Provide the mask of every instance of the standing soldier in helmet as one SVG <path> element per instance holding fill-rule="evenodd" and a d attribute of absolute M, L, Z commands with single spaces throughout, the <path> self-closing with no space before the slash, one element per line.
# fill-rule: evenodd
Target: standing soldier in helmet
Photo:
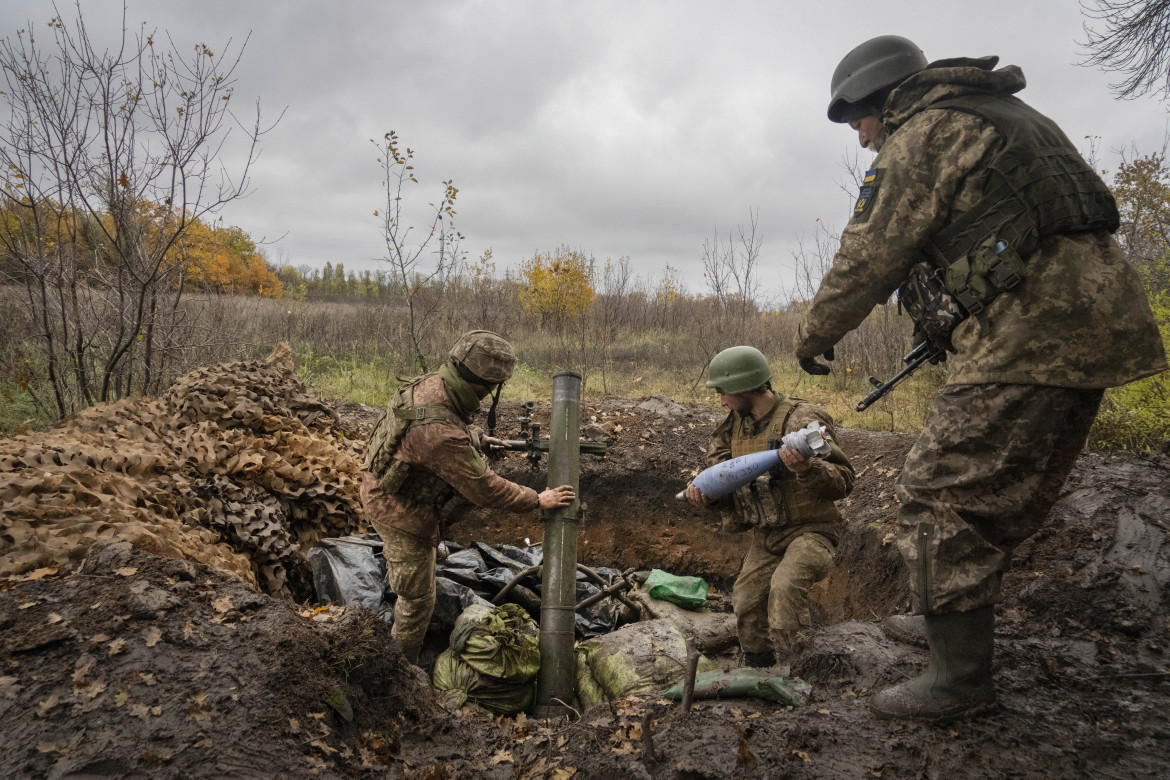
<path fill-rule="evenodd" d="M 833 502 L 848 495 L 854 483 L 854 469 L 833 439 L 832 418 L 815 404 L 773 391 L 770 383 L 772 372 L 764 354 L 749 345 L 726 349 L 712 358 L 706 385 L 720 394 L 721 405 L 730 412 L 711 437 L 707 457 L 708 467 L 735 457 L 780 447 L 783 436 L 816 421 L 826 426 L 832 449 L 826 457 L 813 459 L 786 448 L 779 451 L 786 469 L 776 469 L 712 503 L 692 482 L 686 489 L 686 497 L 694 506 L 718 508 L 722 513 L 724 529 L 735 532 L 752 531 L 751 543 L 733 588 L 732 598 L 739 641 L 748 666 L 763 667 L 784 662 L 811 630 L 807 588 L 827 575 L 843 523 Z"/>
<path fill-rule="evenodd" d="M 440 541 L 440 526 L 455 521 L 470 504 L 516 512 L 567 506 L 575 498 L 571 486 L 552 487 L 541 493 L 497 476 L 487 464 L 483 452 L 494 441 L 469 424 L 484 398 L 493 393 L 493 410 L 503 383 L 510 377 L 516 360 L 511 345 L 495 333 L 473 330 L 461 336 L 438 371 L 412 381 L 393 396 L 371 432 L 360 494 L 367 519 L 382 538 L 390 588 L 397 594 L 392 632 L 407 659 L 416 663 L 435 602 L 436 549 Z"/>
<path fill-rule="evenodd" d="M 806 372 L 824 374 L 830 367 L 816 360 L 894 293 L 916 323 L 915 337 L 951 354 L 947 384 L 937 398 L 899 479 L 899 539 L 919 617 L 899 616 L 886 625 L 892 635 L 925 638 L 931 652 L 925 673 L 879 693 L 869 703 L 876 717 L 941 721 L 974 714 L 992 706 L 993 606 L 1014 548 L 1040 527 L 1081 451 L 1105 389 L 1152 375 L 1168 368 L 1163 346 L 1139 279 L 1110 234 L 1118 227 L 1118 212 L 1109 190 L 1053 122 L 1014 96 L 1026 83 L 1018 66 L 995 69 L 998 57 L 927 61 L 916 45 L 902 37 L 884 36 L 865 42 L 846 55 L 833 75 L 829 120 L 851 125 L 863 146 L 879 153 L 868 172 L 831 267 L 798 327 L 796 354 Z"/>

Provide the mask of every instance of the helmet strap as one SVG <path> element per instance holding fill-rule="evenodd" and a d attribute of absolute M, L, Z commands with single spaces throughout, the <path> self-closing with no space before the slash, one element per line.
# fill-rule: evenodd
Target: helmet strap
<path fill-rule="evenodd" d="M 504 382 L 502 382 L 496 385 L 495 391 L 492 397 L 492 403 L 489 410 L 487 418 L 487 435 L 494 437 L 495 435 L 497 406 Z"/>

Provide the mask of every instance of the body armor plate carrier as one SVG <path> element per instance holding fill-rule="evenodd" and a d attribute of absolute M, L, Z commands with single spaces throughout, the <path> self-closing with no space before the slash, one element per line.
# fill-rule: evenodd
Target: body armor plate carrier
<path fill-rule="evenodd" d="M 1105 229 L 1114 233 L 1120 224 L 1116 204 L 1107 187 L 1054 122 L 1013 96 L 973 95 L 939 101 L 928 107 L 956 110 L 975 115 L 993 125 L 1006 142 L 1006 146 L 982 172 L 982 197 L 973 207 L 929 239 L 924 249 L 925 261 L 916 265 L 899 291 L 899 299 L 920 329 L 937 345 L 953 352 L 950 333 L 967 316 L 977 317 L 986 333 L 986 308 L 997 296 L 1014 288 L 1026 277 L 1025 262 L 1044 236 Z"/>
<path fill-rule="evenodd" d="M 411 426 L 442 423 L 466 430 L 466 425 L 456 412 L 445 405 L 437 404 L 415 406 L 413 402 L 413 390 L 425 377 L 420 377 L 399 389 L 391 399 L 371 430 L 365 467 L 378 481 L 378 488 L 389 495 L 399 494 L 419 502 L 433 504 L 443 519 L 457 511 L 465 502 L 455 489 L 428 470 L 411 465 L 394 457 L 406 432 Z"/>

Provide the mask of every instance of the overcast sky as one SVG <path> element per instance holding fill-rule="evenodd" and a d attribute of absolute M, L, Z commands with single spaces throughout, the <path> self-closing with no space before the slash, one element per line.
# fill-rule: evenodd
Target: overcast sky
<path fill-rule="evenodd" d="M 793 252 L 801 241 L 811 243 L 818 221 L 836 231 L 844 225 L 855 195 L 844 191 L 843 159 L 857 151 L 856 134 L 825 119 L 832 71 L 848 49 L 877 34 L 899 34 L 915 40 L 929 59 L 996 54 L 1023 69 L 1030 85 L 1020 96 L 1056 121 L 1084 152 L 1095 135 L 1100 163 L 1112 171 L 1124 154 L 1159 152 L 1167 131 L 1167 109 L 1153 98 L 1117 101 L 1107 87 L 1118 78 L 1081 65 L 1084 16 L 1074 0 L 985 0 L 981 2 L 757 2 L 486 0 L 412 2 L 319 0 L 128 0 L 128 26 L 168 31 L 183 52 L 198 41 L 215 49 L 251 36 L 237 74 L 237 108 L 259 99 L 266 117 L 285 116 L 266 138 L 252 174 L 252 195 L 228 207 L 223 219 L 264 240 L 270 260 L 321 267 L 328 260 L 352 270 L 375 268 L 384 251 L 374 211 L 385 206 L 377 150 L 369 143 L 392 128 L 413 151 L 418 183 L 407 191 L 417 225 L 449 177 L 459 188 L 457 224 L 471 259 L 492 248 L 498 271 L 563 243 L 600 261 L 629 257 L 636 274 L 653 284 L 673 265 L 693 294 L 705 291 L 700 261 L 704 240 L 745 223 L 757 211 L 766 295 L 779 295 L 790 277 Z M 53 14 L 49 0 L 0 0 L 0 24 L 6 37 L 31 22 L 42 27 Z M 111 44 L 121 18 L 121 0 L 83 0 L 92 37 Z M 58 5 L 67 18 L 76 12 L 68 2 Z M 861 149 L 858 159 L 865 166 L 873 156 Z"/>

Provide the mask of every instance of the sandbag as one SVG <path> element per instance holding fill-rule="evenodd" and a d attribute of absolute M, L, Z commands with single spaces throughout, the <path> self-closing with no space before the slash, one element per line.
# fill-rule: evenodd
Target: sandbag
<path fill-rule="evenodd" d="M 526 611 L 514 604 L 504 604 L 497 607 L 472 605 L 460 615 L 451 634 L 450 647 L 464 662 L 481 674 L 509 683 L 525 683 L 535 678 L 540 668 L 539 628 Z"/>
<path fill-rule="evenodd" d="M 505 682 L 480 673 L 462 660 L 453 650 L 447 649 L 436 659 L 433 676 L 435 686 L 441 693 L 441 703 L 448 708 L 456 709 L 469 702 L 478 705 L 495 714 L 513 714 L 526 710 L 534 698 L 537 681 L 533 679 L 525 683 Z"/>
<path fill-rule="evenodd" d="M 668 620 L 653 620 L 631 624 L 611 633 L 582 642 L 577 647 L 577 668 L 578 696 L 584 708 L 630 696 L 652 694 L 665 690 L 683 677 L 686 664 L 686 642 L 682 631 Z M 717 665 L 700 655 L 698 669 L 702 671 L 717 669 Z"/>
<path fill-rule="evenodd" d="M 742 668 L 726 671 L 716 669 L 699 673 L 696 677 L 693 697 L 697 699 L 712 698 L 755 698 L 795 707 L 804 705 L 811 687 L 806 682 L 778 677 L 764 669 Z M 683 693 L 683 683 L 681 681 L 662 694 L 668 699 L 681 700 Z"/>
<path fill-rule="evenodd" d="M 706 604 L 708 589 L 708 584 L 699 577 L 687 576 L 677 576 L 658 569 L 653 569 L 645 583 L 645 588 L 652 597 L 669 602 L 688 609 L 697 609 L 702 607 Z"/>
<path fill-rule="evenodd" d="M 715 653 L 733 646 L 738 643 L 736 619 L 735 614 L 727 613 L 686 610 L 672 603 L 651 597 L 645 590 L 639 589 L 627 594 L 630 599 L 644 606 L 651 618 L 668 620 L 680 628 L 685 636 L 690 638 L 701 653 Z"/>

